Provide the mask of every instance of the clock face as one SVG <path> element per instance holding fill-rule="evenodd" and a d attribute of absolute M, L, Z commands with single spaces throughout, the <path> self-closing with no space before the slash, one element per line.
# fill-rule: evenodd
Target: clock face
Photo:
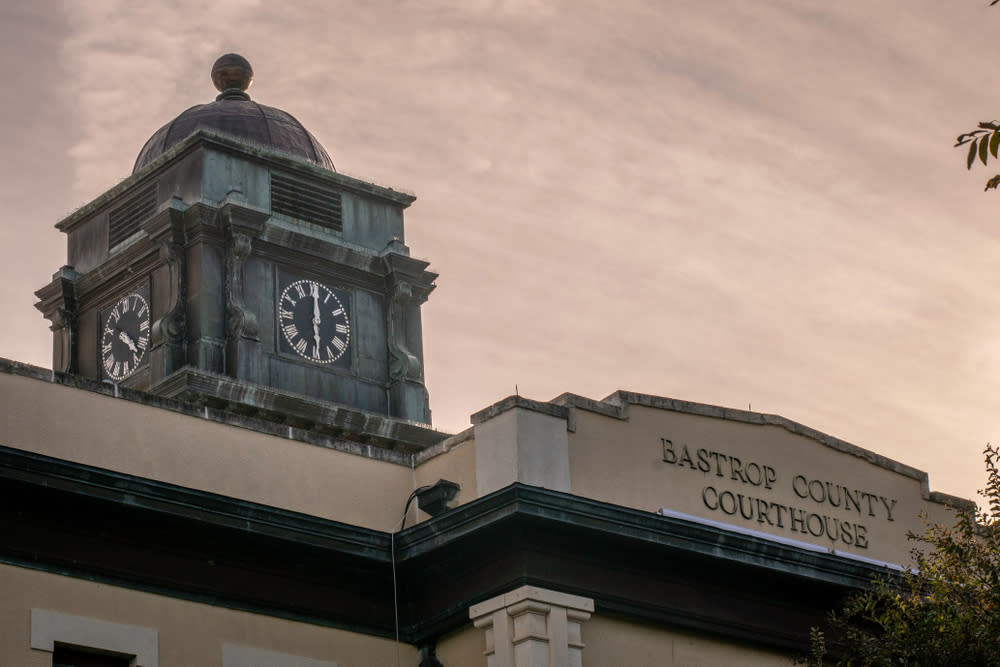
<path fill-rule="evenodd" d="M 315 363 L 332 364 L 343 367 L 349 366 L 350 324 L 345 306 L 346 296 L 342 292 L 343 299 L 331 288 L 312 280 L 296 280 L 283 289 L 278 303 L 278 326 L 281 331 L 282 349 L 292 352 L 304 359 Z"/>
<path fill-rule="evenodd" d="M 147 361 L 150 329 L 150 312 L 147 298 L 139 293 L 133 293 L 121 299 L 109 310 L 102 313 L 101 356 L 101 364 L 105 376 L 115 381 L 120 381 L 129 377 Z"/>

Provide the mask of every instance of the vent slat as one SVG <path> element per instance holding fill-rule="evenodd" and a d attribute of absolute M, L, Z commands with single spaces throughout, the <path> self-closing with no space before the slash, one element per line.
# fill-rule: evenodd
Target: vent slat
<path fill-rule="evenodd" d="M 328 217 L 339 218 L 339 209 L 333 209 L 330 207 L 326 207 L 319 205 L 311 205 L 301 202 L 291 202 L 284 204 L 278 203 L 281 207 L 305 214 L 321 217 Z"/>
<path fill-rule="evenodd" d="M 342 217 L 341 196 L 339 192 L 333 191 L 322 185 L 296 179 L 272 172 L 271 177 L 271 207 L 273 212 L 288 216 L 342 232 Z"/>
<path fill-rule="evenodd" d="M 339 202 L 326 200 L 322 200 L 306 197 L 295 197 L 291 195 L 283 195 L 277 194 L 271 198 L 277 201 L 282 205 L 301 206 L 307 208 L 314 208 L 340 210 Z"/>
<path fill-rule="evenodd" d="M 320 211 L 325 210 L 340 211 L 340 207 L 339 202 L 333 202 L 322 200 L 318 200 L 304 197 L 298 198 L 291 196 L 279 196 L 271 198 L 277 202 L 279 206 L 286 206 L 290 207 L 316 210 Z"/>
<path fill-rule="evenodd" d="M 109 249 L 113 247 L 138 231 L 140 223 L 155 212 L 156 202 L 156 186 L 154 183 L 118 207 L 109 212 L 108 217 Z"/>

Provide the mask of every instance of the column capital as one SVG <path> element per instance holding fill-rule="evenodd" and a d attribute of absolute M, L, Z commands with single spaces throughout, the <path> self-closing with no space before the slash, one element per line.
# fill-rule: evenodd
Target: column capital
<path fill-rule="evenodd" d="M 589 618 L 595 609 L 592 599 L 533 586 L 523 586 L 470 607 L 470 617 L 476 627 L 485 631 L 487 667 L 581 667 L 583 644 L 581 637 L 581 624 Z"/>
<path fill-rule="evenodd" d="M 484 616 L 502 608 L 510 607 L 518 603 L 526 601 L 533 601 L 562 607 L 590 614 L 594 612 L 594 603 L 592 599 L 534 586 L 527 585 L 513 590 L 477 604 L 470 607 L 470 618 L 474 621 L 479 617 Z"/>

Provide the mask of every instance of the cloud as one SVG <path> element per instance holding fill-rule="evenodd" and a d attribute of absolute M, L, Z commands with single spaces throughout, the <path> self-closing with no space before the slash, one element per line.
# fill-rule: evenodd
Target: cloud
<path fill-rule="evenodd" d="M 568 391 L 600 395 L 618 387 L 777 412 L 919 466 L 935 466 L 935 450 L 985 440 L 998 426 L 988 398 L 997 394 L 995 259 L 999 251 L 994 199 L 979 196 L 982 169 L 968 176 L 950 146 L 953 135 L 996 109 L 990 81 L 993 43 L 968 38 L 995 16 L 976 3 L 947 6 L 933 0 L 913 0 L 904 11 L 889 5 L 790 0 L 755 3 L 546 1 L 294 2 L 137 3 L 99 0 L 62 3 L 56 16 L 19 15 L 1 30 L 49 35 L 50 53 L 40 48 L 37 78 L 15 69 L 4 76 L 21 91 L 7 109 L 28 138 L 5 140 L 32 178 L 13 173 L 4 193 L 49 222 L 126 176 L 148 135 L 186 108 L 215 98 L 207 71 L 219 54 L 237 50 L 255 65 L 254 100 L 290 111 L 324 144 L 340 170 L 420 195 L 408 213 L 408 244 L 443 275 L 425 311 L 427 370 L 439 425 L 460 429 L 468 413 L 520 387 L 540 399 Z M 41 257 L 54 240 L 38 236 L 29 253 L 8 253 L 8 262 Z M 927 433 L 928 447 L 913 447 L 914 433 Z M 955 475 L 944 486 L 974 488 Z M 50 251 L 43 274 L 59 267 Z"/>

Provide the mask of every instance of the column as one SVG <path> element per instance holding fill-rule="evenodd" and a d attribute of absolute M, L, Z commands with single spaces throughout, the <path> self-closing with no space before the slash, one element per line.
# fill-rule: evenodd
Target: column
<path fill-rule="evenodd" d="M 470 617 L 476 627 L 484 630 L 485 636 L 487 667 L 582 667 L 582 651 L 584 647 L 581 636 L 581 626 L 594 612 L 594 602 L 590 599 L 532 586 L 525 586 L 470 607 Z"/>

